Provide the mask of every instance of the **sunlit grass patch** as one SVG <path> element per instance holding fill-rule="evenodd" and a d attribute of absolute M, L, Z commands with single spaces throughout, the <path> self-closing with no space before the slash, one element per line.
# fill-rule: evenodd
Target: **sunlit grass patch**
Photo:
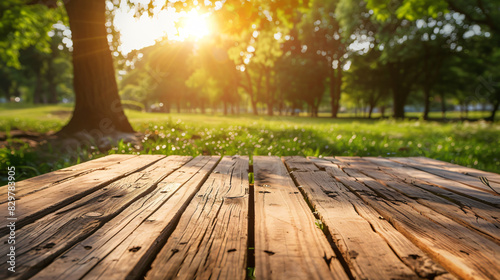
<path fill-rule="evenodd" d="M 294 155 L 323 157 L 328 156 L 403 156 L 423 156 L 484 170 L 500 173 L 500 123 L 472 122 L 442 123 L 418 121 L 372 120 L 351 120 L 322 118 L 318 119 L 299 117 L 269 117 L 244 115 L 234 116 L 179 114 L 158 114 L 129 111 L 127 115 L 136 130 L 142 133 L 141 147 L 122 142 L 107 152 L 102 152 L 94 147 L 89 147 L 76 151 L 72 154 L 59 155 L 46 151 L 34 150 L 28 146 L 10 144 L 0 149 L 0 164 L 3 171 L 9 165 L 20 166 L 23 175 L 21 179 L 37 175 L 109 154 L 152 154 L 175 155 L 264 155 L 285 156 Z M 63 110 L 56 105 L 49 108 L 37 107 L 23 115 L 12 114 L 0 121 L 0 131 L 5 132 L 13 128 L 38 132 L 56 131 L 64 125 L 70 116 L 54 118 L 52 112 Z"/>

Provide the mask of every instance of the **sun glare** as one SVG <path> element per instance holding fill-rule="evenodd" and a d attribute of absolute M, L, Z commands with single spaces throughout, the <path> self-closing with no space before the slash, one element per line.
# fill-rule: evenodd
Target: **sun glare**
<path fill-rule="evenodd" d="M 139 18 L 134 18 L 134 12 L 130 10 L 121 10 L 116 14 L 114 22 L 121 34 L 121 40 L 122 42 L 121 49 L 124 53 L 128 53 L 134 49 L 140 49 L 152 45 L 158 40 L 166 36 L 170 40 L 184 41 L 188 39 L 199 40 L 211 33 L 209 18 L 209 14 L 200 14 L 195 10 L 179 13 L 172 9 L 159 11 L 154 17 L 149 17 L 145 14 Z"/>
<path fill-rule="evenodd" d="M 192 10 L 185 15 L 181 17 L 181 25 L 178 29 L 178 34 L 181 39 L 185 39 L 189 38 L 200 39 L 210 34 L 209 24 L 207 20 L 207 15 L 199 15 L 196 10 Z"/>

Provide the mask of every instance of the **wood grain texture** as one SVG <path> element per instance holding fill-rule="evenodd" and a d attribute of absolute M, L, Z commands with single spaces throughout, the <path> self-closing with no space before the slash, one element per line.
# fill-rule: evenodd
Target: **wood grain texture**
<path fill-rule="evenodd" d="M 93 234 L 67 251 L 39 273 L 31 279 L 79 279 L 85 276 L 91 279 L 137 279 L 141 277 L 153 258 L 175 226 L 184 209 L 201 185 L 206 179 L 219 160 L 218 156 L 202 156 L 192 160 L 171 174 L 160 182 L 153 192 L 137 200 L 118 215 L 107 223 Z"/>
<path fill-rule="evenodd" d="M 385 219 L 389 221 L 392 225 L 450 272 L 464 279 L 498 279 L 500 272 L 500 261 L 497 257 L 500 253 L 500 247 L 492 241 L 473 232 L 461 225 L 428 208 L 419 207 L 412 199 L 406 198 L 394 191 L 389 189 L 372 179 L 351 168 L 343 166 L 343 171 L 351 176 L 336 176 L 334 177 L 345 185 L 371 206 Z"/>
<path fill-rule="evenodd" d="M 248 157 L 229 157 L 225 156 L 221 161 L 187 207 L 176 228 L 170 236 L 152 264 L 152 269 L 146 274 L 146 279 L 245 279 L 248 236 L 248 200 L 249 194 L 248 171 Z"/>
<path fill-rule="evenodd" d="M 425 205 L 442 214 L 464 225 L 477 230 L 485 234 L 490 236 L 500 244 L 500 209 L 460 195 L 442 189 L 433 185 L 429 185 L 414 177 L 410 177 L 411 170 L 398 163 L 382 158 L 364 158 L 363 160 L 371 161 L 377 164 L 379 170 L 364 170 L 363 173 L 373 178 L 378 179 L 379 182 L 391 187 L 408 196 L 413 198 L 421 204 Z"/>
<path fill-rule="evenodd" d="M 104 188 L 91 194 L 56 212 L 52 213 L 21 229 L 16 233 L 21 237 L 16 242 L 16 260 L 18 264 L 13 279 L 25 279 L 34 274 L 63 252 L 90 234 L 109 220 L 125 209 L 137 199 L 152 191 L 158 182 L 191 159 L 191 157 L 171 156 L 143 170 L 131 174 L 108 185 Z M 7 272 L 6 256 L 1 255 L 0 278 Z M 3 237 L 0 242 L 5 242 L 8 237 Z"/>
<path fill-rule="evenodd" d="M 245 279 L 247 265 L 254 267 L 257 279 L 421 279 L 445 280 L 466 279 L 500 279 L 500 197 L 478 181 L 480 176 L 487 176 L 492 186 L 498 187 L 500 175 L 425 158 L 385 158 L 337 157 L 319 158 L 287 157 L 282 160 L 277 157 L 254 157 L 255 188 L 248 188 L 248 157 L 203 156 L 195 158 L 175 156 L 144 155 L 140 156 L 114 155 L 19 182 L 17 207 L 16 252 L 16 274 L 7 271 L 7 229 L 5 219 L 0 224 L 0 242 L 4 244 L 0 252 L 0 279 L 226 279 Z M 0 189 L 0 207 L 6 207 L 1 198 L 7 194 Z M 255 250 L 248 250 L 250 241 Z"/>
<path fill-rule="evenodd" d="M 16 224 L 18 228 L 32 222 L 73 202 L 85 196 L 102 188 L 106 185 L 145 167 L 165 157 L 158 155 L 141 155 L 125 161 L 119 164 L 112 165 L 81 176 L 75 181 L 71 180 L 58 184 L 56 188 L 49 188 L 27 195 L 17 202 L 16 214 L 17 220 Z M 0 223 L 0 236 L 7 233 L 6 227 L 7 221 L 4 217 Z M 5 209 L 7 208 L 6 204 L 0 204 L 0 208 Z"/>
<path fill-rule="evenodd" d="M 326 171 L 322 171 L 313 164 L 313 162 L 301 157 L 285 157 L 285 163 L 296 171 L 292 175 L 302 187 L 308 200 L 319 214 L 343 255 L 359 279 L 419 279 L 418 275 L 427 278 L 448 274 L 443 268 L 435 263 L 408 240 L 394 229 L 387 221 L 381 220 L 372 208 L 367 205 L 352 193 L 342 184 L 329 175 Z M 318 165 L 324 168 L 329 167 L 334 168 L 333 163 L 324 161 L 316 161 Z M 375 228 L 373 224 L 384 231 L 379 233 Z M 309 165 L 306 170 L 299 167 Z"/>
<path fill-rule="evenodd" d="M 420 163 L 412 158 L 388 158 L 391 160 L 396 162 L 401 163 L 416 169 L 439 176 L 443 178 L 455 181 L 460 183 L 483 191 L 493 195 L 500 196 L 500 183 L 497 183 L 494 181 L 489 182 L 493 190 L 487 186 L 482 183 L 478 178 L 455 172 L 423 163 Z M 496 190 L 497 192 L 493 191 Z"/>
<path fill-rule="evenodd" d="M 500 184 L 500 174 L 479 170 L 458 165 L 438 160 L 424 157 L 413 157 L 412 159 L 420 163 L 430 166 L 438 167 L 447 170 L 471 176 L 478 178 L 480 177 L 484 177 L 488 178 L 490 182 L 495 182 Z M 397 157 L 392 158 L 397 160 Z"/>
<path fill-rule="evenodd" d="M 463 184 L 459 182 L 448 179 L 423 171 L 413 168 L 407 167 L 407 173 L 413 177 L 429 184 L 435 185 L 447 190 L 454 192 L 458 194 L 466 196 L 491 205 L 496 207 L 500 207 L 500 196 L 492 195 L 491 193 L 485 192 L 476 188 Z M 375 167 L 376 169 L 376 163 L 367 164 L 358 158 L 354 157 L 336 157 L 340 160 L 347 164 L 353 164 L 356 168 L 360 169 L 364 168 L 367 169 Z"/>
<path fill-rule="evenodd" d="M 65 181 L 76 179 L 80 176 L 94 171 L 100 169 L 105 168 L 111 165 L 116 164 L 137 156 L 135 155 L 120 155 L 110 155 L 94 160 L 48 173 L 21 181 L 16 183 L 15 197 L 19 200 L 24 196 L 41 190 L 47 188 L 55 186 Z M 7 201 L 7 186 L 0 187 L 0 203 L 5 203 Z"/>
<path fill-rule="evenodd" d="M 255 182 L 255 250 L 256 279 L 348 279 L 347 275 L 323 232 L 315 224 L 315 219 L 298 188 L 294 184 L 280 158 L 276 157 L 264 157 L 254 156 L 253 161 L 253 166 Z"/>

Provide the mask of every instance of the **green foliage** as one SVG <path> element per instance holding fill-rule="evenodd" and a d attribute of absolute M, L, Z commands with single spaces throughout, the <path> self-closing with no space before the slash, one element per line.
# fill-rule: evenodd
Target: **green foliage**
<path fill-rule="evenodd" d="M 255 280 L 256 279 L 255 274 L 255 267 L 247 267 L 247 279 Z"/>
<path fill-rule="evenodd" d="M 429 17 L 435 18 L 451 11 L 457 12 L 462 14 L 473 24 L 479 24 L 488 27 L 496 32 L 500 31 L 500 11 L 498 8 L 498 0 L 473 1 L 465 0 L 366 0 L 367 4 L 367 8 L 373 11 L 377 20 L 382 21 L 388 20 L 392 15 L 396 15 L 399 19 L 406 19 L 412 21 L 422 18 Z"/>
<path fill-rule="evenodd" d="M 32 46 L 36 47 L 39 52 L 46 53 L 50 53 L 50 38 L 47 33 L 52 30 L 52 25 L 57 22 L 65 19 L 64 9 L 60 6 L 55 9 L 50 9 L 43 5 L 24 5 L 28 1 L 18 0 L 5 0 L 0 2 L 0 60 L 9 67 L 20 68 L 19 57 L 20 50 Z"/>
<path fill-rule="evenodd" d="M 315 223 L 316 227 L 320 229 L 320 230 L 324 230 L 324 225 L 321 220 L 317 219 L 316 218 Z"/>
<path fill-rule="evenodd" d="M 377 20 L 384 21 L 388 20 L 393 15 L 397 15 L 401 19 L 407 19 L 412 21 L 424 17 L 436 17 L 443 13 L 447 12 L 448 5 L 446 0 L 437 0 L 439 1 L 431 0 L 367 0 L 367 8 L 372 10 L 376 16 Z"/>

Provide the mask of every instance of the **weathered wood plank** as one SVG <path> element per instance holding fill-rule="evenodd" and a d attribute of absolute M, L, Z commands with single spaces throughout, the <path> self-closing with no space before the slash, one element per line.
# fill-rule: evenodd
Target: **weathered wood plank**
<path fill-rule="evenodd" d="M 377 182 L 350 168 L 343 168 L 350 176 L 334 176 L 341 182 L 354 192 L 377 211 L 383 218 L 387 220 L 402 233 L 424 251 L 430 255 L 452 273 L 466 279 L 499 279 L 500 271 L 500 261 L 497 257 L 500 253 L 500 247 L 492 241 L 473 232 L 450 219 L 443 216 L 438 213 L 418 207 L 412 200 L 400 196 L 395 191 L 391 191 Z"/>
<path fill-rule="evenodd" d="M 152 264 L 152 269 L 148 272 L 146 279 L 245 279 L 248 236 L 248 198 L 249 194 L 248 171 L 248 157 L 224 157 L 219 164 L 192 200 L 181 217 L 179 223 L 161 250 Z"/>
<path fill-rule="evenodd" d="M 81 279 L 85 274 L 89 278 L 114 279 L 138 279 L 145 271 L 153 258 L 174 228 L 182 212 L 218 162 L 220 157 L 201 156 L 192 160 L 161 181 L 157 186 L 154 191 L 136 201 L 90 236 L 73 247 L 31 279 Z"/>
<path fill-rule="evenodd" d="M 191 159 L 190 157 L 171 156 L 158 162 L 142 171 L 136 172 L 108 185 L 99 191 L 93 193 L 56 212 L 52 213 L 21 229 L 16 233 L 23 238 L 16 239 L 16 260 L 18 265 L 12 279 L 25 279 L 38 271 L 63 252 L 68 249 L 80 240 L 86 237 L 107 221 L 115 216 L 138 198 L 152 191 L 158 182 Z M 3 254 L 0 258 L 0 277 L 7 272 L 6 258 Z M 6 241 L 8 237 L 3 237 L 0 242 Z"/>
<path fill-rule="evenodd" d="M 118 179 L 128 175 L 153 163 L 165 157 L 158 155 L 143 155 L 125 161 L 119 164 L 112 165 L 106 168 L 100 169 L 85 175 L 81 176 L 75 181 L 72 180 L 58 184 L 56 188 L 49 188 L 27 195 L 17 202 L 16 215 L 17 219 L 16 224 L 18 228 L 34 221 L 87 195 L 102 188 L 106 185 Z M 5 218 L 0 223 L 0 236 L 8 232 L 6 227 L 7 221 Z M 7 209 L 6 204 L 0 204 L 0 208 Z"/>
<path fill-rule="evenodd" d="M 300 157 L 285 157 L 285 163 L 295 171 L 292 175 L 301 186 L 308 200 L 320 216 L 341 252 L 358 279 L 418 279 L 417 274 L 422 277 L 429 278 L 448 273 L 445 270 L 427 257 L 424 253 L 398 232 L 386 220 L 381 220 L 374 210 L 349 191 L 345 186 L 328 175 L 326 171 L 321 171 L 310 161 Z M 324 160 L 316 160 L 317 164 L 325 169 L 334 167 L 332 162 Z"/>
<path fill-rule="evenodd" d="M 451 163 L 438 160 L 424 157 L 414 157 L 413 159 L 418 162 L 426 165 L 438 167 L 447 170 L 471 176 L 478 178 L 480 177 L 484 177 L 488 178 L 490 182 L 495 182 L 500 184 L 500 174 L 479 170 L 458 165 Z M 394 159 L 398 159 L 396 156 Z"/>
<path fill-rule="evenodd" d="M 411 174 L 411 169 L 405 168 L 402 164 L 382 158 L 364 158 L 362 159 L 376 163 L 381 172 L 373 171 L 361 171 L 374 178 L 378 178 L 380 183 L 384 183 L 408 195 L 416 200 L 420 203 L 429 207 L 437 211 L 446 216 L 491 236 L 500 241 L 500 209 L 460 195 L 426 183 L 407 174 Z M 427 192 L 412 188 L 408 188 L 409 184 L 418 187 L 427 191 Z"/>
<path fill-rule="evenodd" d="M 500 207 L 500 196 L 496 196 L 478 189 L 469 186 L 455 181 L 443 178 L 439 176 L 435 175 L 410 167 L 406 167 L 405 172 L 406 172 L 413 177 L 430 184 L 438 186 L 450 191 L 487 203 L 496 207 Z M 360 158 L 350 157 L 336 157 L 340 160 L 347 164 L 351 164 L 357 168 L 373 168 L 378 168 L 375 164 L 369 165 L 363 162 Z M 362 166 L 359 164 L 363 164 Z"/>
<path fill-rule="evenodd" d="M 493 181 L 489 182 L 493 190 L 484 184 L 477 178 L 460 173 L 455 172 L 446 170 L 439 167 L 435 167 L 417 162 L 414 158 L 387 158 L 390 160 L 395 161 L 420 170 L 429 173 L 451 180 L 464 184 L 497 196 L 500 196 L 500 184 Z"/>
<path fill-rule="evenodd" d="M 111 155 L 107 156 L 80 164 L 55 171 L 38 176 L 25 180 L 16 183 L 16 187 L 15 196 L 18 200 L 22 197 L 28 194 L 50 187 L 54 186 L 68 180 L 74 179 L 81 175 L 89 173 L 98 169 L 101 169 L 120 162 L 136 157 L 136 155 L 120 155 Z M 0 203 L 4 203 L 8 201 L 7 194 L 8 190 L 6 185 L 0 188 Z"/>
<path fill-rule="evenodd" d="M 294 184 L 281 160 L 277 157 L 264 157 L 254 156 L 253 161 L 253 166 L 255 181 L 255 249 L 256 279 L 348 279 L 345 271 L 323 233 L 315 224 L 315 219 L 299 190 Z"/>

